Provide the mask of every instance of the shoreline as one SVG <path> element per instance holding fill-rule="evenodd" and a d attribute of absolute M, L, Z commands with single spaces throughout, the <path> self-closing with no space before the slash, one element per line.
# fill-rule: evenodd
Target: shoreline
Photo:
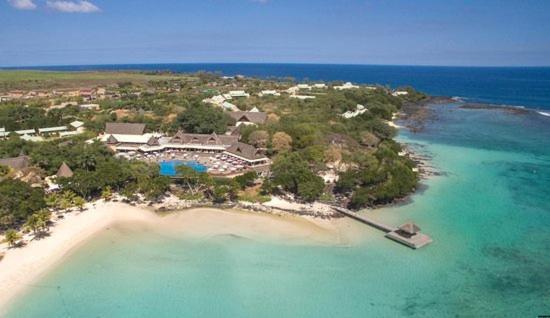
<path fill-rule="evenodd" d="M 103 231 L 112 226 L 122 224 L 138 228 L 147 226 L 154 230 L 171 233 L 178 237 L 196 237 L 207 239 L 222 235 L 237 235 L 260 241 L 271 241 L 286 244 L 305 244 L 335 246 L 347 246 L 355 244 L 364 238 L 365 233 L 361 233 L 362 227 L 345 219 L 322 219 L 313 217 L 287 214 L 272 214 L 265 212 L 253 212 L 235 209 L 203 208 L 192 208 L 162 215 L 157 214 L 142 206 L 134 206 L 124 203 L 99 201 L 88 205 L 88 209 L 81 212 L 73 212 L 65 214 L 65 218 L 57 221 L 52 227 L 50 235 L 38 240 L 32 240 L 22 247 L 6 250 L 4 257 L 0 262 L 0 315 L 35 282 L 62 263 L 74 252 Z M 6 244 L 1 244 L 2 250 L 5 250 Z"/>

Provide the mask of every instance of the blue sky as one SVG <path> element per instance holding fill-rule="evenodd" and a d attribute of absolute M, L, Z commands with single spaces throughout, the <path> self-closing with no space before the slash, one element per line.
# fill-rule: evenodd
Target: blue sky
<path fill-rule="evenodd" d="M 218 0 L 131 0 L 65 0 L 0 0 L 0 66 L 142 63 L 251 62 L 333 63 L 369 64 L 440 65 L 500 65 L 519 66 L 550 65 L 550 0 L 493 0 L 471 1 L 415 0 Z"/>

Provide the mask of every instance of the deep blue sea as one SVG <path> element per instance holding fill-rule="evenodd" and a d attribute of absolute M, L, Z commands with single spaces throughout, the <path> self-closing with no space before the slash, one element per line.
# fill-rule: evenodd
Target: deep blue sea
<path fill-rule="evenodd" d="M 175 72 L 192 72 L 201 71 L 218 72 L 230 76 L 238 74 L 265 78 L 272 77 L 292 77 L 298 80 L 327 81 L 350 81 L 358 83 L 367 83 L 388 85 L 394 88 L 407 85 L 432 95 L 455 97 L 461 97 L 469 101 L 520 106 L 537 109 L 550 109 L 550 67 L 446 67 L 412 66 L 356 65 L 303 64 L 138 64 L 134 65 L 106 65 L 60 66 L 34 67 L 25 69 L 36 69 L 70 71 L 95 70 L 167 70 Z"/>

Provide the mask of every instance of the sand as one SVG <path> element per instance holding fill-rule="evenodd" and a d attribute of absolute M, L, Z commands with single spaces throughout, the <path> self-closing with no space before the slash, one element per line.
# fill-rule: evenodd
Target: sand
<path fill-rule="evenodd" d="M 25 247 L 9 249 L 3 244 L 0 251 L 5 251 L 5 256 L 0 262 L 0 308 L 5 308 L 9 302 L 44 275 L 85 242 L 115 223 L 138 228 L 148 228 L 175 235 L 184 235 L 207 238 L 220 235 L 236 235 L 257 240 L 275 240 L 287 244 L 306 244 L 349 245 L 361 239 L 360 226 L 346 219 L 328 220 L 289 215 L 277 215 L 240 211 L 231 211 L 203 208 L 178 212 L 160 216 L 144 208 L 118 203 L 100 201 L 88 206 L 86 211 L 69 213 L 65 218 L 58 221 L 52 228 L 49 236 L 38 240 L 32 240 Z"/>

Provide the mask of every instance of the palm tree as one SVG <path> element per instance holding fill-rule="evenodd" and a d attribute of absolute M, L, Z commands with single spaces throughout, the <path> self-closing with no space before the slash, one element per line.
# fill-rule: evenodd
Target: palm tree
<path fill-rule="evenodd" d="M 16 246 L 18 241 L 22 238 L 21 234 L 19 234 L 16 230 L 12 229 L 8 229 L 5 233 L 5 237 L 4 241 L 7 242 L 10 247 L 14 247 Z"/>
<path fill-rule="evenodd" d="M 37 214 L 40 222 L 39 222 L 41 226 L 41 230 L 46 232 L 50 230 L 49 229 L 51 224 L 51 217 L 52 213 L 49 210 L 45 209 L 41 209 Z"/>
<path fill-rule="evenodd" d="M 83 197 L 78 196 L 74 198 L 73 203 L 76 207 L 78 207 L 80 211 L 82 211 L 85 203 L 87 202 L 82 198 Z"/>
<path fill-rule="evenodd" d="M 24 225 L 25 228 L 33 232 L 33 233 L 36 238 L 37 235 L 43 227 L 44 225 L 38 214 L 33 214 L 27 218 L 27 220 Z"/>
<path fill-rule="evenodd" d="M 112 191 L 110 186 L 108 186 L 103 189 L 101 196 L 105 201 L 107 201 L 111 200 L 112 196 Z"/>

